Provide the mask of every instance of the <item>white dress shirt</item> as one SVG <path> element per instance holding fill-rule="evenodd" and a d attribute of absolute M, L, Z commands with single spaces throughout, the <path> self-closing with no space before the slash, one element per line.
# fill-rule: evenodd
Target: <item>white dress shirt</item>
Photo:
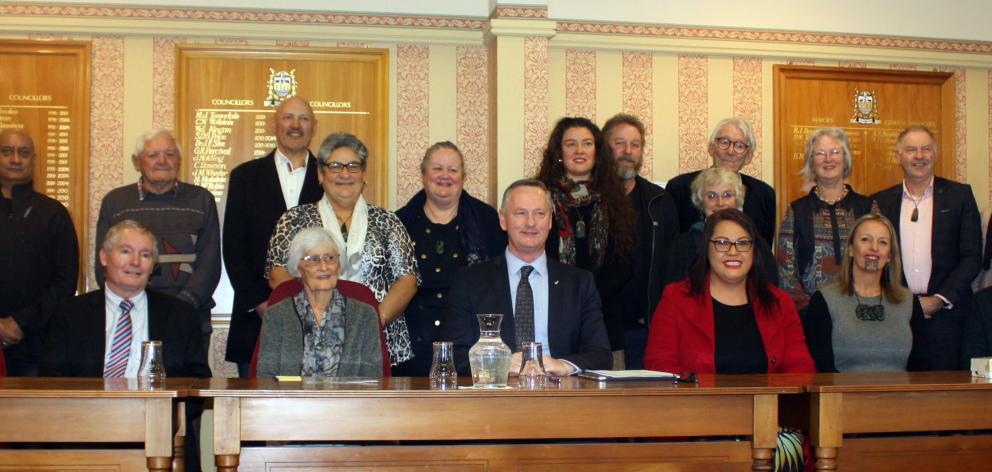
<path fill-rule="evenodd" d="M 148 327 L 148 304 L 146 292 L 143 291 L 135 297 L 129 299 L 134 305 L 130 313 L 132 324 L 132 339 L 128 361 L 124 376 L 128 378 L 136 378 L 140 366 L 142 342 L 149 340 Z M 105 288 L 105 314 L 105 345 L 104 366 L 109 358 L 118 320 L 122 312 L 120 306 L 123 298 L 114 293 L 110 288 Z"/>
<path fill-rule="evenodd" d="M 300 195 L 305 181 L 307 165 L 308 160 L 305 160 L 303 166 L 293 169 L 291 161 L 276 147 L 275 154 L 275 164 L 280 184 L 287 210 L 293 208 L 298 205 Z"/>
<path fill-rule="evenodd" d="M 539 257 L 530 263 L 522 261 L 506 249 L 505 254 L 509 279 L 509 285 L 511 297 L 511 305 L 515 311 L 516 306 L 517 288 L 521 278 L 521 273 L 520 269 L 528 264 L 534 268 L 527 279 L 532 289 L 534 302 L 534 327 L 535 341 L 542 343 L 543 354 L 550 356 L 550 350 L 548 332 L 548 278 L 546 254 L 542 253 Z M 520 346 L 511 346 L 511 351 L 515 352 L 520 351 Z"/>

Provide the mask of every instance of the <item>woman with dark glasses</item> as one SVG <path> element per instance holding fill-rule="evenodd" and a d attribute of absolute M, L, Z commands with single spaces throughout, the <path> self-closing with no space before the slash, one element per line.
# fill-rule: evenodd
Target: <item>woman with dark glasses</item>
<path fill-rule="evenodd" d="M 707 250 L 701 250 L 686 279 L 667 286 L 653 317 L 645 358 L 645 368 L 676 373 L 684 372 L 734 374 L 814 372 L 815 368 L 806 345 L 800 320 L 789 294 L 768 283 L 765 269 L 766 249 L 755 241 L 760 237 L 753 222 L 738 209 L 729 208 L 716 211 L 706 221 L 703 231 L 703 241 L 708 243 Z"/>

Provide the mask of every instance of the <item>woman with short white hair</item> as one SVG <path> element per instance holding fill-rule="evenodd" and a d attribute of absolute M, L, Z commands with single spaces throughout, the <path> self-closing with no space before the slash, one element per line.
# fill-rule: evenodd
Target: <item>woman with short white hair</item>
<path fill-rule="evenodd" d="M 301 280 L 303 288 L 299 292 L 268 307 L 263 317 L 257 371 L 261 378 L 284 375 L 343 377 L 383 377 L 383 358 L 378 315 L 375 308 L 363 302 L 343 296 L 336 287 L 340 263 L 339 253 L 331 233 L 323 228 L 308 228 L 300 231 L 289 244 L 286 268 L 290 275 Z"/>

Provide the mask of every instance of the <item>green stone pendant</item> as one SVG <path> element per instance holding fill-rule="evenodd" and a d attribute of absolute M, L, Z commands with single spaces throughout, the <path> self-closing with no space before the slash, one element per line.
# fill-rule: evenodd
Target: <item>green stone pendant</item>
<path fill-rule="evenodd" d="M 435 245 L 435 249 L 437 254 L 440 255 L 444 253 L 444 241 L 437 241 Z"/>

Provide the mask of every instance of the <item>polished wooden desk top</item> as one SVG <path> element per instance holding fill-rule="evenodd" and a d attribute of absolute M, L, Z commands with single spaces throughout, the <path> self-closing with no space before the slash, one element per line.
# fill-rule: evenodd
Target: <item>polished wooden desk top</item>
<path fill-rule="evenodd" d="M 698 394 L 709 395 L 799 394 L 804 391 L 803 380 L 810 378 L 784 375 L 753 375 L 731 376 L 699 375 L 698 383 L 676 383 L 668 381 L 626 381 L 600 382 L 572 377 L 561 379 L 560 384 L 537 390 L 516 389 L 480 389 L 430 390 L 426 378 L 397 377 L 381 379 L 374 383 L 363 384 L 330 381 L 280 382 L 273 379 L 227 379 L 215 378 L 191 383 L 187 392 L 189 396 L 210 397 L 373 397 L 381 398 L 396 397 L 463 397 L 491 396 L 512 397 L 553 396 L 584 397 L 611 396 L 678 396 Z M 470 379 L 459 378 L 460 386 L 470 385 Z"/>
<path fill-rule="evenodd" d="M 992 390 L 992 379 L 973 377 L 969 371 L 947 371 L 943 372 L 905 372 L 881 373 L 817 374 L 811 378 L 806 388 L 809 393 L 846 393 L 869 392 L 915 392 L 938 391 L 975 390 Z"/>
<path fill-rule="evenodd" d="M 198 379 L 167 379 L 162 385 L 149 389 L 141 387 L 136 379 L 89 377 L 72 378 L 66 377 L 53 378 L 39 377 L 0 377 L 0 398 L 112 398 L 116 397 L 137 398 L 175 398 L 184 396 L 189 385 Z"/>

